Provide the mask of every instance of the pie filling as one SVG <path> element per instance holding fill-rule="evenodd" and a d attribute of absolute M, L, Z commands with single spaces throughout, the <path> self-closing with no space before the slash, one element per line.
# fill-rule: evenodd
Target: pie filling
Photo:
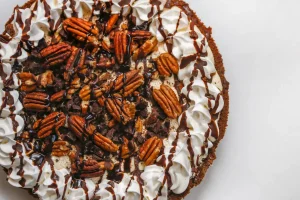
<path fill-rule="evenodd" d="M 0 37 L 0 53 L 1 57 L 0 74 L 0 165 L 6 169 L 8 182 L 13 186 L 31 189 L 33 194 L 42 199 L 161 199 L 168 199 L 169 193 L 180 194 L 187 189 L 190 182 L 195 176 L 219 136 L 218 119 L 224 105 L 221 80 L 214 66 L 214 59 L 207 41 L 208 33 L 202 34 L 197 26 L 192 22 L 181 8 L 173 6 L 163 0 L 43 0 L 31 2 L 24 7 L 15 7 L 13 16 L 7 24 L 5 31 Z"/>

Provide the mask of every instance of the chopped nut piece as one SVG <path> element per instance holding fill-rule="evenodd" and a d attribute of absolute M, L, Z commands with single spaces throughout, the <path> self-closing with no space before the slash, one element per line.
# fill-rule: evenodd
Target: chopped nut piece
<path fill-rule="evenodd" d="M 139 59 L 144 58 L 152 52 L 157 45 L 158 43 L 158 41 L 156 37 L 152 37 L 152 38 L 148 40 L 138 49 L 133 52 L 133 57 L 132 57 L 134 61 L 138 60 Z"/>
<path fill-rule="evenodd" d="M 128 139 L 124 137 L 123 136 L 124 143 L 121 148 L 121 158 L 125 159 L 130 157 L 134 152 L 136 152 L 137 147 L 136 146 L 134 142 L 132 141 L 128 141 Z"/>
<path fill-rule="evenodd" d="M 21 80 L 21 86 L 20 90 L 23 91 L 27 92 L 31 92 L 35 90 L 36 90 L 37 85 L 36 80 L 36 76 L 35 78 L 34 74 L 27 72 L 23 72 L 18 74 L 18 78 Z"/>
<path fill-rule="evenodd" d="M 63 100 L 66 95 L 66 91 L 64 90 L 61 91 L 56 93 L 51 96 L 50 101 L 51 102 L 59 102 Z"/>
<path fill-rule="evenodd" d="M 47 71 L 38 76 L 37 75 L 37 79 L 38 85 L 44 88 L 49 87 L 47 86 L 53 85 L 54 80 L 54 76 L 52 71 L 48 70 Z"/>
<path fill-rule="evenodd" d="M 57 141 L 53 143 L 52 152 L 52 156 L 60 157 L 65 156 L 67 156 L 70 152 L 71 148 L 69 143 L 65 141 Z"/>
<path fill-rule="evenodd" d="M 143 122 L 140 117 L 138 117 L 135 123 L 135 128 L 136 132 L 137 132 L 141 133 L 143 130 Z"/>

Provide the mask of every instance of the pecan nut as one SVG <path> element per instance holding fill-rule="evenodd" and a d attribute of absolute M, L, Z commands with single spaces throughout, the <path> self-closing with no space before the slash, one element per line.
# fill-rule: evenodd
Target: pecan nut
<path fill-rule="evenodd" d="M 71 46 L 67 44 L 62 42 L 54 45 L 49 46 L 43 49 L 40 53 L 40 54 L 45 60 L 44 66 L 47 67 L 49 67 L 60 64 L 65 62 L 69 57 L 71 53 Z"/>
<path fill-rule="evenodd" d="M 153 92 L 153 97 L 157 102 L 163 110 L 165 114 L 169 117 L 173 119 L 177 118 L 182 112 L 182 109 L 178 99 L 175 93 L 169 86 L 162 84 L 160 87 L 160 89 L 154 89 Z"/>
<path fill-rule="evenodd" d="M 49 102 L 49 95 L 45 94 L 47 93 L 37 92 L 32 92 L 34 93 L 29 93 L 24 97 L 23 102 L 24 108 L 29 111 L 40 112 L 46 112 L 50 111 Z"/>
<path fill-rule="evenodd" d="M 27 72 L 23 72 L 18 74 L 18 77 L 21 81 L 21 85 L 20 90 L 26 92 L 31 92 L 35 90 L 36 90 L 37 86 L 37 83 L 35 75 L 31 73 Z"/>
<path fill-rule="evenodd" d="M 60 102 L 64 99 L 66 95 L 66 91 L 64 90 L 61 91 L 54 94 L 50 97 L 50 102 L 54 103 L 55 102 Z"/>
<path fill-rule="evenodd" d="M 85 119 L 79 116 L 74 115 L 69 117 L 68 123 L 69 127 L 78 138 L 81 139 L 84 137 L 88 137 L 94 133 L 95 129 L 95 127 L 91 126 L 86 126 L 86 122 Z"/>
<path fill-rule="evenodd" d="M 71 53 L 71 55 L 68 60 L 66 66 L 66 71 L 68 71 L 72 70 L 76 68 L 83 68 L 83 67 L 85 63 L 86 51 L 84 49 L 78 48 L 74 46 L 72 46 Z"/>
<path fill-rule="evenodd" d="M 57 141 L 53 143 L 52 150 L 52 156 L 60 157 L 69 155 L 70 151 L 71 151 L 71 147 L 69 143 L 66 141 Z"/>
<path fill-rule="evenodd" d="M 97 67 L 102 68 L 109 68 L 115 65 L 115 58 L 113 57 L 108 57 L 104 55 L 101 55 L 97 64 L 96 65 Z"/>
<path fill-rule="evenodd" d="M 37 134 L 39 138 L 43 138 L 47 137 L 52 134 L 53 130 L 60 138 L 60 135 L 59 128 L 63 126 L 65 126 L 64 125 L 66 121 L 66 117 L 64 113 L 62 112 L 53 112 L 47 116 L 42 120 L 40 120 L 36 121 L 33 127 L 34 129 L 38 129 L 38 133 Z"/>
<path fill-rule="evenodd" d="M 157 62 L 157 68 L 160 74 L 166 76 L 171 76 L 173 72 L 173 74 L 177 74 L 179 70 L 179 66 L 177 61 L 175 57 L 168 53 L 164 53 L 159 56 Z"/>
<path fill-rule="evenodd" d="M 139 117 L 138 117 L 135 123 L 135 128 L 136 132 L 141 133 L 143 132 L 143 122 L 141 118 Z"/>
<path fill-rule="evenodd" d="M 108 52 L 112 52 L 114 48 L 113 43 L 112 44 L 110 37 L 108 36 L 104 36 L 106 37 L 103 37 L 101 44 L 102 48 L 106 51 Z"/>
<path fill-rule="evenodd" d="M 71 170 L 73 174 L 77 174 L 81 177 L 79 178 L 91 178 L 98 177 L 102 175 L 103 175 L 105 170 L 111 170 L 114 168 L 114 164 L 111 162 L 106 161 L 98 162 L 96 160 L 92 159 L 82 160 L 73 162 L 72 167 L 71 165 Z"/>
<path fill-rule="evenodd" d="M 103 94 L 104 93 L 112 91 L 113 92 L 118 92 L 122 93 L 122 96 L 126 97 L 130 95 L 139 87 L 144 84 L 144 77 L 140 74 L 139 70 L 133 70 L 126 73 L 122 74 L 117 77 L 115 81 L 111 82 L 108 82 L 101 86 L 102 87 L 94 91 L 95 96 L 98 98 L 102 96 Z"/>
<path fill-rule="evenodd" d="M 86 114 L 88 109 L 90 97 L 91 97 L 91 89 L 89 85 L 85 85 L 79 92 L 79 97 L 80 97 L 82 101 L 81 106 L 83 115 L 84 114 Z"/>
<path fill-rule="evenodd" d="M 73 94 L 79 90 L 81 86 L 80 78 L 78 77 L 74 78 L 71 82 L 70 87 L 67 92 L 67 99 L 71 99 Z"/>
<path fill-rule="evenodd" d="M 139 59 L 144 58 L 148 55 L 154 50 L 158 43 L 158 41 L 156 37 L 152 37 L 152 38 L 146 41 L 141 47 L 137 49 L 133 52 L 133 56 L 132 57 L 134 61 L 137 61 Z"/>
<path fill-rule="evenodd" d="M 132 32 L 130 33 L 132 34 L 130 34 L 133 39 L 135 40 L 150 39 L 152 36 L 151 32 L 143 30 L 136 30 Z"/>
<path fill-rule="evenodd" d="M 95 144 L 105 150 L 110 152 L 114 152 L 118 151 L 119 147 L 115 144 L 108 138 L 104 137 L 104 136 L 97 132 L 95 126 L 91 125 L 88 125 L 87 127 L 85 119 L 79 116 L 71 116 L 69 119 L 69 127 L 79 139 L 83 139 L 83 137 L 89 137 L 93 140 Z"/>
<path fill-rule="evenodd" d="M 128 46 L 127 33 L 127 31 L 116 31 L 114 35 L 114 41 L 115 53 L 117 60 L 119 64 L 123 64 L 125 62 L 125 58 L 128 52 L 127 50 Z"/>
<path fill-rule="evenodd" d="M 124 125 L 134 118 L 136 110 L 134 104 L 127 101 L 123 99 L 120 95 L 116 94 L 115 94 L 111 97 L 106 99 L 105 101 L 105 105 L 108 111 L 116 121 L 123 123 Z"/>
<path fill-rule="evenodd" d="M 121 147 L 121 158 L 125 159 L 130 157 L 132 154 L 136 152 L 137 148 L 134 142 L 132 141 L 128 141 L 128 139 L 124 137 L 123 136 L 123 141 L 124 141 L 123 145 Z"/>
<path fill-rule="evenodd" d="M 37 82 L 39 86 L 45 88 L 51 85 L 53 85 L 54 80 L 54 76 L 52 71 L 48 70 L 46 72 L 42 73 L 43 74 L 37 76 Z"/>
<path fill-rule="evenodd" d="M 153 138 L 148 139 L 140 148 L 139 158 L 144 161 L 146 166 L 153 164 L 159 155 L 160 152 L 163 145 L 162 140 L 156 137 L 151 137 Z"/>
<path fill-rule="evenodd" d="M 118 20 L 119 19 L 119 15 L 117 14 L 112 14 L 106 25 L 106 33 L 109 33 L 111 31 Z"/>
<path fill-rule="evenodd" d="M 98 40 L 97 38 L 99 34 L 99 31 L 97 27 L 92 23 L 79 18 L 73 17 L 66 19 L 63 23 L 64 30 L 70 33 L 78 40 L 82 42 L 86 42 L 86 41 L 90 42 L 95 45 L 98 45 Z"/>

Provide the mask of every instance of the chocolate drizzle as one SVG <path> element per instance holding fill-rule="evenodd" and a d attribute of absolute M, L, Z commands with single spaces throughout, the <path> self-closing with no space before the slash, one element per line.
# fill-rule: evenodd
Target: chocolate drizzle
<path fill-rule="evenodd" d="M 45 12 L 45 16 L 48 20 L 49 25 L 50 27 L 50 31 L 54 31 L 55 22 L 54 21 L 51 17 L 51 9 L 46 0 L 43 1 Z"/>

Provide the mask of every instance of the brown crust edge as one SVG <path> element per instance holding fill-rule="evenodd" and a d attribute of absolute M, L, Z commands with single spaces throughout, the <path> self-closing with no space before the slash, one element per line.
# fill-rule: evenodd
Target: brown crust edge
<path fill-rule="evenodd" d="M 225 68 L 223 64 L 223 60 L 222 56 L 219 51 L 214 39 L 211 36 L 212 30 L 210 27 L 206 27 L 203 22 L 202 22 L 194 11 L 190 9 L 189 4 L 181 0 L 168 0 L 167 4 L 171 7 L 176 6 L 180 7 L 187 15 L 189 19 L 193 21 L 204 35 L 208 36 L 207 39 L 209 46 L 211 49 L 214 57 L 216 69 L 221 79 L 222 85 L 223 85 L 223 89 L 222 93 L 224 101 L 224 107 L 220 115 L 220 118 L 218 122 L 220 135 L 218 139 L 214 144 L 213 148 L 209 150 L 209 153 L 202 166 L 198 168 L 198 171 L 193 179 L 191 179 L 189 185 L 187 189 L 184 193 L 180 194 L 175 194 L 171 192 L 169 196 L 169 200 L 177 200 L 182 199 L 190 193 L 191 189 L 195 187 L 201 183 L 204 178 L 206 173 L 209 168 L 213 163 L 216 158 L 216 150 L 218 146 L 220 141 L 224 138 L 227 126 L 228 121 L 229 107 L 229 83 L 225 77 Z"/>
<path fill-rule="evenodd" d="M 207 39 L 209 46 L 211 49 L 214 57 L 216 69 L 221 79 L 223 87 L 223 91 L 222 91 L 224 102 L 224 107 L 221 113 L 219 123 L 218 121 L 220 136 L 215 143 L 213 148 L 209 152 L 208 156 L 205 160 L 203 164 L 193 179 L 191 179 L 189 185 L 187 189 L 184 193 L 180 194 L 176 194 L 172 193 L 168 196 L 170 200 L 177 200 L 182 199 L 190 193 L 191 189 L 195 187 L 201 183 L 204 178 L 206 173 L 208 169 L 213 163 L 216 158 L 216 150 L 218 146 L 220 141 L 224 138 L 227 126 L 228 121 L 229 107 L 229 83 L 225 77 L 225 68 L 223 64 L 223 60 L 222 56 L 219 51 L 214 39 L 211 36 L 211 31 L 212 31 L 210 27 L 206 27 L 203 22 L 199 19 L 196 13 L 191 9 L 190 10 L 189 4 L 181 0 L 168 0 L 167 4 L 171 7 L 176 6 L 180 7 L 187 15 L 197 26 L 204 35 L 210 35 Z M 37 0 L 28 0 L 25 4 L 18 7 L 23 8 L 28 8 L 32 6 Z M 10 24 L 13 19 L 14 14 L 13 14 L 6 23 L 5 28 Z M 26 189 L 29 193 L 29 194 L 35 198 L 38 197 L 32 193 L 30 189 Z M 7 171 L 4 169 L 6 173 Z"/>

